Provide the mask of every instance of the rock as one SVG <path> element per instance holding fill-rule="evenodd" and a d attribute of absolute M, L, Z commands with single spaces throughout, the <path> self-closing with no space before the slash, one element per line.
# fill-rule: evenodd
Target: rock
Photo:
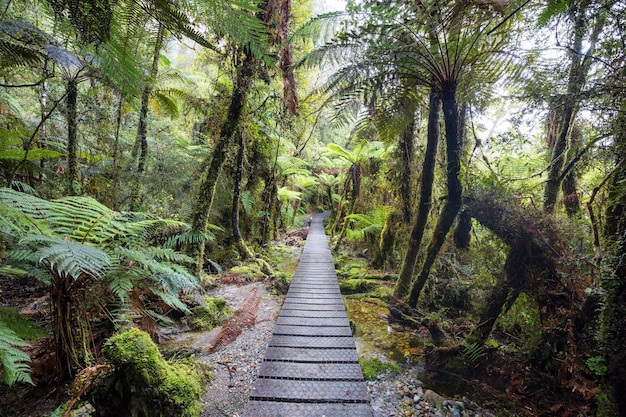
<path fill-rule="evenodd" d="M 440 395 L 429 389 L 427 389 L 424 393 L 423 397 L 425 401 L 426 401 L 433 406 L 434 406 L 439 403 L 444 403 L 442 402 L 446 399 Z"/>

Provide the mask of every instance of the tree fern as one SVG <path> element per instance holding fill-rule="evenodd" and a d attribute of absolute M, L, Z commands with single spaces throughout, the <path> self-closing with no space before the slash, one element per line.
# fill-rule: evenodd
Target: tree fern
<path fill-rule="evenodd" d="M 28 236 L 20 240 L 20 244 L 36 243 L 43 246 L 35 255 L 38 257 L 38 263 L 46 265 L 50 270 L 59 275 L 73 277 L 77 279 L 85 274 L 96 279 L 100 279 L 105 276 L 111 264 L 108 254 L 104 251 L 98 248 L 77 242 L 45 236 Z"/>
<path fill-rule="evenodd" d="M 213 240 L 216 236 L 209 230 L 222 231 L 220 227 L 215 225 L 209 224 L 208 227 L 209 231 L 205 232 L 199 232 L 187 231 L 182 233 L 178 233 L 172 236 L 168 237 L 164 243 L 163 242 L 163 247 L 168 248 L 174 248 L 190 244 L 195 244 L 201 241 L 209 241 Z"/>
<path fill-rule="evenodd" d="M 30 358 L 26 353 L 19 349 L 19 347 L 24 347 L 29 345 L 25 341 L 18 337 L 16 333 L 9 329 L 3 321 L 0 321 L 0 363 L 2 364 L 3 378 L 3 382 L 10 386 L 17 382 L 22 382 L 33 383 L 30 374 L 30 365 L 29 367 Z"/>
<path fill-rule="evenodd" d="M 152 247 L 149 243 L 153 234 L 162 226 L 187 229 L 188 225 L 181 222 L 140 213 L 114 211 L 88 197 L 70 197 L 49 201 L 5 188 L 0 188 L 0 232 L 5 235 L 11 247 L 7 254 L 6 265 L 26 272 L 49 284 L 53 300 L 63 299 L 70 308 L 54 308 L 55 338 L 58 344 L 57 354 L 65 357 L 64 363 L 81 364 L 85 347 L 92 339 L 83 322 L 89 318 L 86 314 L 86 303 L 80 292 L 70 291 L 73 282 L 80 280 L 84 288 L 101 288 L 94 282 L 105 282 L 116 303 L 125 304 L 129 299 L 128 294 L 138 286 L 145 292 L 151 292 L 172 307 L 187 312 L 187 307 L 177 298 L 181 292 L 187 292 L 198 287 L 198 281 L 180 264 L 189 264 L 191 259 L 169 247 Z M 196 235 L 181 234 L 176 242 L 183 242 L 207 238 L 208 234 Z M 106 299 L 100 305 L 106 308 Z"/>

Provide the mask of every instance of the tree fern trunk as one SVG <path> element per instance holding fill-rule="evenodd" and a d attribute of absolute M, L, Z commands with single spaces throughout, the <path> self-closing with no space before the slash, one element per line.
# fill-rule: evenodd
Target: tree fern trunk
<path fill-rule="evenodd" d="M 76 187 L 78 166 L 77 147 L 77 112 L 76 108 L 77 104 L 77 83 L 75 78 L 72 78 L 67 81 L 66 92 L 66 113 L 68 134 L 67 139 L 68 176 L 67 177 L 67 195 L 76 195 L 77 193 Z"/>
<path fill-rule="evenodd" d="M 352 186 L 351 197 L 348 210 L 346 216 L 354 214 L 354 209 L 360 193 L 361 179 L 360 181 L 361 173 L 361 168 L 359 164 L 354 164 L 350 170 L 350 176 L 352 180 Z M 344 219 L 341 231 L 337 241 L 334 247 L 335 252 L 340 246 L 347 233 L 347 230 L 349 226 L 349 222 L 344 216 Z"/>
<path fill-rule="evenodd" d="M 434 172 L 436 160 L 437 146 L 439 140 L 440 130 L 439 124 L 441 100 L 435 91 L 431 91 L 429 103 L 429 112 L 428 123 L 427 142 L 422 169 L 420 188 L 420 199 L 416 218 L 410 235 L 406 253 L 403 262 L 398 279 L 395 286 L 394 295 L 399 298 L 403 298 L 408 294 L 413 276 L 417 257 L 421 246 L 424 232 L 428 219 L 432 202 L 432 192 L 434 180 Z"/>
<path fill-rule="evenodd" d="M 450 229 L 461 207 L 462 187 L 459 177 L 460 171 L 459 115 L 458 106 L 456 100 L 456 83 L 447 81 L 442 87 L 442 105 L 445 123 L 447 167 L 446 166 L 448 196 L 437 223 L 426 253 L 426 257 L 417 278 L 413 283 L 410 291 L 409 304 L 416 307 L 421 292 L 428 278 L 431 269 Z"/>
<path fill-rule="evenodd" d="M 122 123 L 123 107 L 123 97 L 120 93 L 117 105 L 116 118 L 115 133 L 112 154 L 113 163 L 112 170 L 112 198 L 113 204 L 112 208 L 115 210 L 119 210 L 119 201 L 117 191 L 119 187 L 120 174 L 119 169 L 119 146 L 120 132 Z"/>
<path fill-rule="evenodd" d="M 402 167 L 401 165 L 400 191 L 402 204 L 402 210 L 404 221 L 407 225 L 411 222 L 413 201 L 412 196 L 412 180 L 413 176 L 412 167 L 414 155 L 414 138 L 416 127 L 415 119 L 407 127 L 400 137 L 399 146 Z"/>
<path fill-rule="evenodd" d="M 579 214 L 581 208 L 580 205 L 580 200 L 578 192 L 578 180 L 575 168 L 570 168 L 566 173 L 561 184 L 561 188 L 563 195 L 563 202 L 566 212 L 569 217 L 573 217 Z M 567 157 L 568 160 L 566 166 L 570 165 L 572 159 L 575 158 L 581 144 L 581 136 L 582 134 L 578 126 L 574 125 L 571 130 L 570 139 L 570 148 Z"/>
<path fill-rule="evenodd" d="M 158 64 L 161 52 L 164 42 L 164 27 L 160 22 L 158 25 L 157 35 L 153 52 L 152 63 L 149 80 L 146 83 L 142 92 L 138 126 L 136 140 L 133 149 L 133 158 L 139 153 L 135 177 L 130 202 L 130 210 L 134 212 L 137 208 L 139 197 L 139 191 L 142 177 L 144 172 L 148 153 L 147 130 L 147 120 L 149 101 L 150 96 L 152 93 L 158 72 Z"/>

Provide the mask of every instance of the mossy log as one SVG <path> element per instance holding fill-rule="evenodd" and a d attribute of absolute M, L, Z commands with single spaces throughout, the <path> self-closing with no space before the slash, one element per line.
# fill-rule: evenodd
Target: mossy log
<path fill-rule="evenodd" d="M 596 318 L 588 317 L 589 309 L 584 308 L 585 290 L 590 282 L 576 271 L 569 249 L 549 216 L 532 215 L 520 205 L 494 196 L 487 190 L 475 190 L 464 199 L 465 208 L 471 216 L 497 236 L 510 247 L 502 278 L 497 284 L 479 320 L 480 326 L 476 327 L 468 339 L 468 343 L 482 343 L 487 339 L 498 316 L 509 308 L 522 290 L 537 299 L 542 327 L 542 339 L 530 353 L 538 365 L 548 371 L 558 375 L 563 384 L 572 384 L 572 389 L 580 384 L 578 373 L 587 369 L 577 353 L 586 336 L 584 332 L 585 324 Z"/>
<path fill-rule="evenodd" d="M 130 329 L 112 336 L 103 346 L 103 353 L 113 370 L 99 377 L 98 383 L 91 386 L 85 396 L 95 408 L 94 416 L 143 417 L 198 417 L 202 410 L 201 397 L 203 393 L 198 372 L 195 368 L 183 364 L 171 365 L 162 356 L 157 347 L 148 334 L 138 329 Z"/>

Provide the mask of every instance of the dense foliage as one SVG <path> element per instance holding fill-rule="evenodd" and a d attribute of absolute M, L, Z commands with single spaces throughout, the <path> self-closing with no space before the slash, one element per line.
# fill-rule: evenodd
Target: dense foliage
<path fill-rule="evenodd" d="M 307 212 L 330 210 L 328 228 L 339 263 L 349 252 L 368 259 L 368 270 L 349 273 L 342 287 L 350 292 L 369 292 L 387 301 L 403 319 L 429 330 L 436 349 L 426 356 L 426 364 L 455 374 L 471 368 L 477 377 L 498 384 L 509 387 L 499 403 L 525 404 L 505 412 L 564 415 L 576 408 L 581 415 L 626 415 L 623 390 L 626 367 L 626 162 L 626 4 L 618 0 L 498 1 L 349 1 L 345 10 L 311 16 L 313 4 L 288 0 L 142 1 L 25 0 L 0 1 L 0 280 L 10 281 L 34 276 L 49 293 L 58 372 L 73 375 L 102 361 L 101 343 L 117 330 L 136 325 L 158 338 L 158 323 L 190 312 L 185 295 L 212 281 L 211 275 L 246 261 L 266 276 L 283 279 L 259 253 L 284 231 L 304 225 Z M 0 316 L 0 358 L 4 383 L 30 382 L 26 343 Z M 543 383 L 550 384 L 550 395 L 528 398 Z"/>

